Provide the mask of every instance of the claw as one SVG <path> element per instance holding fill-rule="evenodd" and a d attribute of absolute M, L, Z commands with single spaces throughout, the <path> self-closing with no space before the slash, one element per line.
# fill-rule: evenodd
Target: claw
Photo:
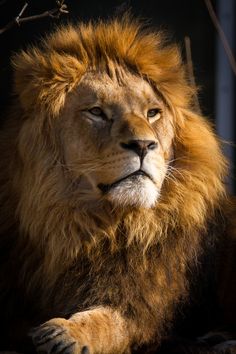
<path fill-rule="evenodd" d="M 60 335 L 65 332 L 65 329 L 59 328 L 53 327 L 55 328 L 50 328 L 45 331 L 40 335 L 33 337 L 33 341 L 38 345 L 42 345 L 46 343 L 52 339 Z"/>
<path fill-rule="evenodd" d="M 50 351 L 50 354 L 56 353 L 61 354 L 70 354 L 71 352 L 71 347 L 73 347 L 76 343 L 77 342 L 73 342 L 69 344 L 63 343 L 64 342 L 61 342 L 54 344 Z"/>
<path fill-rule="evenodd" d="M 87 346 L 83 346 L 81 350 L 81 354 L 90 354 L 90 352 Z"/>
<path fill-rule="evenodd" d="M 58 352 L 57 350 L 61 347 L 63 343 L 61 342 L 57 342 L 59 343 L 54 344 L 51 349 L 50 352 L 50 353 L 54 353 L 61 352 L 60 349 Z"/>
<path fill-rule="evenodd" d="M 65 347 L 60 351 L 60 354 L 71 354 L 70 348 L 74 346 L 76 343 L 77 342 L 73 342 L 71 343 Z"/>

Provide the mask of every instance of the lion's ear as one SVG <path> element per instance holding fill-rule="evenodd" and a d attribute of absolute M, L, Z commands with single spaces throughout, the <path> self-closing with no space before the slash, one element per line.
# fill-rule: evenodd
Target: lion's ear
<path fill-rule="evenodd" d="M 32 49 L 29 51 L 14 55 L 12 62 L 15 70 L 14 74 L 14 89 L 20 100 L 23 109 L 27 111 L 36 109 L 45 110 L 54 115 L 58 114 L 64 103 L 66 95 L 70 90 L 78 84 L 85 69 L 83 65 L 76 58 L 66 54 L 53 51 L 44 52 L 37 49 Z"/>

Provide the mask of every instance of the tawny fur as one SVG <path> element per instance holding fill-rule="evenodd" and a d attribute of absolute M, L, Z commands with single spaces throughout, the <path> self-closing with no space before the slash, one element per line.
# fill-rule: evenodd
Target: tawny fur
<path fill-rule="evenodd" d="M 20 342 L 19 325 L 25 333 L 31 328 L 55 317 L 67 318 L 78 312 L 78 340 L 85 333 L 84 343 L 90 348 L 91 353 L 123 353 L 133 346 L 155 341 L 159 344 L 165 330 L 170 326 L 176 305 L 187 297 L 188 291 L 187 271 L 196 265 L 203 251 L 203 245 L 212 237 L 208 232 L 208 224 L 217 224 L 217 215 L 225 204 L 225 191 L 223 182 L 226 172 L 226 163 L 217 140 L 207 120 L 192 111 L 191 102 L 194 91 L 187 82 L 179 50 L 176 45 L 166 45 L 162 34 L 142 29 L 138 23 L 127 19 L 120 21 L 102 22 L 63 27 L 48 37 L 39 48 L 32 48 L 15 56 L 13 60 L 15 71 L 15 104 L 1 134 L 0 197 L 0 242 L 3 253 L 7 254 L 0 274 L 1 298 L 1 312 L 6 323 L 14 321 L 16 329 L 5 329 L 6 345 Z M 90 70 L 101 72 L 109 71 L 112 67 L 119 67 L 148 81 L 161 95 L 172 116 L 174 129 L 173 158 L 161 190 L 161 195 L 154 208 L 116 208 L 108 202 L 101 203 L 99 208 L 91 210 L 83 206 L 83 201 L 78 204 L 65 180 L 62 155 L 55 124 L 62 111 L 68 96 L 78 85 L 83 75 Z M 91 310 L 92 317 L 81 325 L 80 311 Z M 22 310 L 18 308 L 15 290 L 22 301 Z M 24 325 L 20 322 L 25 315 Z"/>

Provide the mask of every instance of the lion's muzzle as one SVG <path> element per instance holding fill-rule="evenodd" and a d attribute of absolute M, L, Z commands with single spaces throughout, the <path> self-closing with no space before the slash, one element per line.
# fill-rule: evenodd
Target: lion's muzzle
<path fill-rule="evenodd" d="M 157 142 L 152 140 L 131 140 L 127 143 L 120 143 L 121 147 L 135 152 L 140 158 L 141 162 L 142 162 L 144 158 L 150 150 L 153 150 L 157 148 Z"/>

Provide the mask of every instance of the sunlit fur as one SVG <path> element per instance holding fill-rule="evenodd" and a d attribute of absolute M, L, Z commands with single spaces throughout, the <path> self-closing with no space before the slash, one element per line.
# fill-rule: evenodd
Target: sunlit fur
<path fill-rule="evenodd" d="M 214 211 L 221 209 L 224 197 L 225 162 L 217 140 L 209 123 L 193 111 L 191 104 L 194 91 L 187 82 L 178 46 L 166 44 L 162 34 L 144 29 L 136 22 L 127 18 L 121 21 L 101 22 L 62 27 L 43 41 L 40 47 L 34 47 L 15 56 L 13 60 L 15 71 L 15 90 L 16 98 L 12 114 L 8 117 L 0 139 L 1 162 L 0 169 L 0 229 L 2 245 L 12 229 L 14 237 L 4 271 L 10 267 L 8 261 L 17 258 L 15 274 L 9 274 L 9 288 L 16 279 L 22 292 L 32 299 L 35 295 L 45 321 L 51 303 L 50 297 L 61 274 L 78 260 L 88 258 L 91 266 L 90 274 L 97 274 L 93 283 L 97 286 L 77 308 L 86 309 L 99 303 L 109 302 L 125 316 L 132 307 L 133 342 L 140 344 L 155 339 L 160 339 L 172 316 L 174 305 L 187 294 L 186 270 L 198 259 L 203 239 L 208 237 L 207 223 L 213 221 L 217 224 Z M 68 182 L 65 166 L 61 153 L 63 147 L 58 144 L 59 134 L 55 127 L 67 100 L 67 96 L 75 90 L 84 74 L 89 70 L 104 72 L 111 64 L 120 66 L 127 71 L 144 78 L 160 93 L 172 117 L 174 131 L 173 152 L 159 196 L 153 200 L 152 207 L 125 205 L 121 208 L 116 208 L 107 201 L 99 200 L 94 208 L 87 208 L 86 189 L 79 209 L 74 194 L 75 186 Z M 79 289 L 76 297 L 72 291 L 57 286 L 57 297 L 60 309 L 78 300 Z M 113 273 L 120 290 L 114 289 L 110 280 Z M 129 263 L 124 271 L 122 251 Z M 89 163 L 85 161 L 84 168 L 89 168 Z M 119 186 L 116 190 L 119 199 Z M 132 274 L 132 283 L 128 275 Z M 153 292 L 153 283 L 157 290 Z M 73 278 L 68 282 L 73 285 Z M 90 165 L 94 168 L 95 161 Z M 120 263 L 115 262 L 119 257 Z"/>

